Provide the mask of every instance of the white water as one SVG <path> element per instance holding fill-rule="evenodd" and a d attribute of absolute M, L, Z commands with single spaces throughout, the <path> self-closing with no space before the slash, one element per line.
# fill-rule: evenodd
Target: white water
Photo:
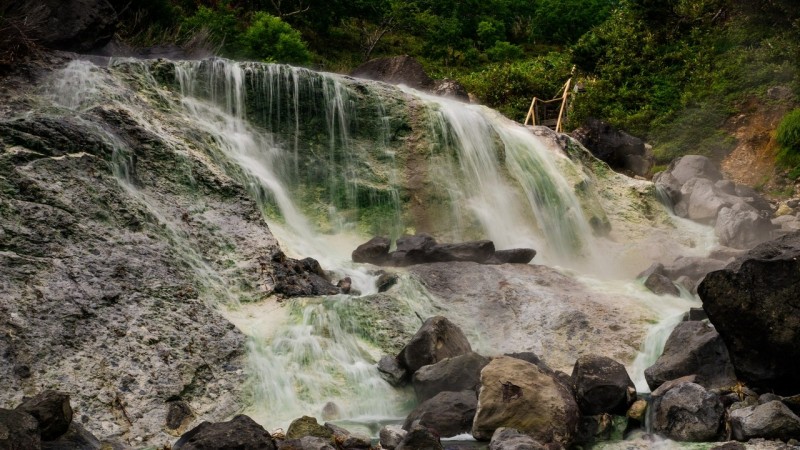
<path fill-rule="evenodd" d="M 676 317 L 692 304 L 692 300 L 652 296 L 632 282 L 602 281 L 596 276 L 609 274 L 608 249 L 619 249 L 624 243 L 609 243 L 594 237 L 572 184 L 559 169 L 569 165 L 576 174 L 582 170 L 529 131 L 479 107 L 407 92 L 426 106 L 433 153 L 447 154 L 446 163 L 433 168 L 435 177 L 447 186 L 453 237 L 466 237 L 476 233 L 495 242 L 498 248 L 533 247 L 541 252 L 536 261 L 568 267 L 596 290 L 639 298 L 655 311 L 660 324 L 648 335 L 644 351 L 631 368 L 639 390 L 647 391 L 640 373 L 655 359 Z M 321 164 L 340 162 L 336 153 L 355 145 L 351 131 L 356 124 L 352 106 L 355 97 L 339 79 L 285 66 L 241 64 L 218 60 L 209 63 L 189 62 L 176 64 L 176 75 L 181 87 L 180 108 L 188 122 L 211 137 L 208 153 L 244 176 L 257 198 L 277 205 L 281 220 L 270 222 L 270 228 L 290 256 L 317 258 L 325 268 L 352 278 L 354 287 L 365 294 L 375 293 L 374 278 L 364 267 L 350 263 L 350 251 L 367 239 L 332 206 L 329 211 L 336 234 L 321 234 L 296 204 L 289 186 L 298 173 L 303 120 L 311 120 L 298 99 L 303 91 L 321 92 L 318 109 L 327 129 L 327 148 L 313 150 Z M 239 306 L 235 294 L 185 241 L 178 224 L 153 200 L 130 183 L 129 165 L 124 164 L 124 143 L 116 143 L 120 149 L 116 173 L 122 184 L 164 225 L 195 271 L 208 282 L 218 300 L 234 308 L 226 316 L 251 337 L 248 344 L 252 379 L 253 405 L 249 413 L 268 426 L 287 426 L 290 420 L 304 414 L 319 416 L 325 402 L 335 400 L 347 420 L 369 423 L 400 417 L 408 407 L 409 394 L 390 388 L 377 374 L 374 365 L 380 353 L 357 336 L 357 331 L 344 314 L 351 299 L 344 297 L 294 300 L 284 309 L 273 303 Z M 85 108 L 118 91 L 107 86 L 109 79 L 89 63 L 71 62 L 54 88 L 63 106 L 72 109 Z M 423 317 L 433 314 L 431 299 L 421 286 L 406 282 L 398 297 Z M 347 202 L 354 203 L 357 188 L 346 172 L 344 188 L 332 177 L 328 179 L 330 194 L 340 193 Z M 392 206 L 397 210 L 396 219 L 400 223 L 399 173 L 396 167 L 390 173 Z M 142 126 L 162 136 L 168 136 L 155 119 L 140 116 L 134 107 L 127 108 Z M 264 102 L 264 117 L 247 117 L 247 102 Z M 272 125 L 290 131 L 279 138 L 268 131 Z M 377 144 L 387 149 L 388 123 Z M 675 221 L 679 232 L 695 233 L 691 226 Z M 261 96 L 247 98 L 248 82 Z M 131 100 L 123 95 L 113 99 L 125 105 Z M 345 151 L 345 168 L 356 163 L 346 160 L 352 152 Z M 694 250 L 700 255 L 705 251 L 703 243 Z M 379 102 L 376 114 L 386 114 Z"/>

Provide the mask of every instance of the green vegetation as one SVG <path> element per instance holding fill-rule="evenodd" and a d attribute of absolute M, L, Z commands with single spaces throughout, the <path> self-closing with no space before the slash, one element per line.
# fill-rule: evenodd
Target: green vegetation
<path fill-rule="evenodd" d="M 780 147 L 777 157 L 777 160 L 780 165 L 792 169 L 789 174 L 790 178 L 795 179 L 800 178 L 800 108 L 792 111 L 785 116 L 778 127 L 776 134 L 776 140 Z"/>

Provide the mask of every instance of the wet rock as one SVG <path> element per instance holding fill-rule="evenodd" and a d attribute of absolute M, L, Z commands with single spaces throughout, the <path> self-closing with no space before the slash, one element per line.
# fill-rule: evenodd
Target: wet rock
<path fill-rule="evenodd" d="M 455 80 L 446 78 L 435 81 L 431 90 L 434 95 L 451 98 L 457 100 L 468 103 L 470 102 L 469 94 L 466 89 L 462 84 Z"/>
<path fill-rule="evenodd" d="M 103 444 L 92 434 L 81 425 L 73 421 L 69 426 L 66 432 L 54 440 L 45 442 L 42 442 L 41 450 L 70 450 L 74 449 L 87 450 L 99 450 L 103 448 Z M 107 449 L 112 447 L 106 444 Z"/>
<path fill-rule="evenodd" d="M 41 439 L 37 420 L 31 415 L 21 411 L 15 410 L 8 410 L 0 408 L 0 448 L 7 449 L 37 449 L 41 447 Z"/>
<path fill-rule="evenodd" d="M 287 257 L 279 250 L 271 258 L 272 276 L 274 280 L 273 293 L 282 295 L 287 297 L 329 295 L 334 295 L 340 293 L 340 289 L 332 284 L 318 262 L 312 258 L 297 260 Z"/>
<path fill-rule="evenodd" d="M 706 274 L 712 271 L 718 270 L 725 267 L 726 263 L 715 259 L 699 257 L 689 257 L 681 256 L 669 263 L 664 265 L 663 274 L 672 280 L 676 280 L 682 277 L 687 277 L 690 283 L 695 286 L 704 278 Z"/>
<path fill-rule="evenodd" d="M 712 162 L 708 158 L 697 155 L 686 155 L 672 161 L 666 170 L 657 174 L 653 177 L 653 182 L 663 187 L 667 192 L 675 205 L 681 198 L 681 187 L 692 178 L 710 179 L 713 183 L 723 178 L 721 173 Z"/>
<path fill-rule="evenodd" d="M 178 433 L 182 433 L 189 424 L 194 420 L 195 416 L 189 404 L 183 400 L 169 401 L 166 420 L 166 426 L 168 429 L 176 431 Z"/>
<path fill-rule="evenodd" d="M 639 399 L 634 402 L 630 407 L 626 413 L 626 416 L 631 419 L 639 422 L 644 423 L 646 414 L 648 407 L 647 401 L 643 399 Z"/>
<path fill-rule="evenodd" d="M 379 439 L 381 447 L 388 450 L 393 450 L 402 442 L 407 433 L 401 426 L 390 425 L 382 427 L 379 433 Z"/>
<path fill-rule="evenodd" d="M 684 315 L 683 321 L 700 321 L 707 320 L 707 316 L 706 312 L 702 308 L 698 308 L 692 307 Z"/>
<path fill-rule="evenodd" d="M 322 419 L 327 421 L 340 419 L 341 415 L 341 411 L 339 407 L 336 403 L 332 402 L 328 402 L 323 406 L 322 413 Z"/>
<path fill-rule="evenodd" d="M 468 261 L 480 263 L 485 262 L 495 254 L 495 249 L 492 241 L 484 240 L 452 244 L 437 244 L 430 248 L 423 262 L 439 262 L 462 261 Z"/>
<path fill-rule="evenodd" d="M 353 433 L 343 428 L 331 423 L 325 423 L 324 426 L 333 432 L 333 441 L 337 447 L 344 449 L 362 449 L 364 448 L 369 449 L 371 446 L 371 439 L 368 435 L 361 433 Z"/>
<path fill-rule="evenodd" d="M 423 366 L 415 372 L 412 381 L 417 398 L 421 402 L 429 399 L 442 392 L 469 390 L 476 392 L 480 384 L 480 372 L 491 360 L 473 352 L 454 357 L 444 359 L 434 364 Z"/>
<path fill-rule="evenodd" d="M 529 435 L 521 433 L 517 430 L 512 428 L 502 427 L 496 429 L 492 436 L 489 447 L 490 450 L 546 450 L 547 448 L 538 441 Z"/>
<path fill-rule="evenodd" d="M 389 264 L 402 267 L 415 264 L 419 264 L 427 261 L 430 250 L 437 244 L 434 238 L 424 233 L 420 233 L 412 236 L 404 235 L 397 239 L 396 244 L 396 250 L 390 254 L 389 260 Z"/>
<path fill-rule="evenodd" d="M 721 208 L 715 226 L 715 233 L 719 238 L 721 244 L 735 248 L 744 249 L 750 248 L 759 243 L 766 241 L 771 237 L 771 233 L 775 228 L 770 219 L 769 215 L 761 212 L 749 205 L 737 203 L 729 207 Z"/>
<path fill-rule="evenodd" d="M 369 263 L 377 265 L 381 265 L 388 259 L 391 242 L 387 237 L 375 237 L 359 246 L 352 252 L 352 260 L 357 263 Z"/>
<path fill-rule="evenodd" d="M 388 291 L 392 287 L 399 281 L 399 277 L 396 273 L 391 273 L 383 272 L 378 278 L 376 282 L 377 288 L 379 293 Z"/>
<path fill-rule="evenodd" d="M 461 329 L 446 318 L 441 316 L 435 316 L 426 320 L 422 326 L 403 349 L 397 359 L 410 373 L 414 373 L 422 366 L 433 364 L 446 358 L 450 358 L 471 352 L 471 346 Z"/>
<path fill-rule="evenodd" d="M 726 346 L 714 327 L 699 321 L 680 322 L 673 330 L 666 342 L 661 356 L 657 359 L 656 363 L 645 370 L 645 378 L 651 390 L 655 390 L 665 382 L 689 375 L 696 375 L 694 382 L 708 389 L 729 387 L 735 384 L 736 379 Z"/>
<path fill-rule="evenodd" d="M 636 399 L 636 392 L 635 387 L 624 366 L 610 358 L 592 355 L 586 355 L 579 358 L 576 362 L 571 376 L 572 388 L 582 414 L 586 416 L 592 416 L 604 413 L 623 415 L 627 412 L 630 406 Z"/>
<path fill-rule="evenodd" d="M 420 425 L 433 430 L 441 437 L 450 437 L 469 432 L 471 429 L 477 406 L 477 394 L 473 389 L 457 392 L 442 392 L 424 401 L 409 414 L 404 422 L 403 429 L 410 431 L 414 425 Z"/>
<path fill-rule="evenodd" d="M 718 396 L 705 390 L 702 386 L 689 382 L 678 382 L 663 385 L 652 393 L 651 423 L 655 432 L 671 439 L 679 441 L 712 441 L 718 436 L 721 427 L 724 408 Z"/>
<path fill-rule="evenodd" d="M 352 281 L 350 277 L 345 277 L 337 282 L 336 287 L 338 287 L 339 288 L 341 293 L 345 294 L 349 294 L 351 291 Z"/>
<path fill-rule="evenodd" d="M 397 358 L 389 355 L 384 355 L 380 360 L 377 366 L 379 373 L 383 379 L 393 386 L 398 387 L 405 385 L 408 379 L 409 375 L 408 371 L 399 363 Z"/>
<path fill-rule="evenodd" d="M 527 264 L 531 262 L 537 253 L 536 250 L 527 248 L 516 248 L 518 249 L 496 250 L 493 257 L 484 262 L 487 264 Z"/>
<path fill-rule="evenodd" d="M 307 436 L 297 439 L 287 439 L 277 443 L 277 450 L 336 450 L 329 440 L 313 436 Z"/>
<path fill-rule="evenodd" d="M 546 373 L 533 364 L 514 358 L 503 356 L 493 360 L 481 371 L 481 384 L 476 415 L 473 423 L 472 434 L 477 440 L 489 440 L 497 428 L 505 427 L 512 428 L 529 435 L 542 442 L 555 442 L 565 446 L 569 445 L 575 437 L 580 417 L 580 410 L 571 393 L 551 375 Z"/>
<path fill-rule="evenodd" d="M 647 176 L 655 161 L 654 155 L 646 147 L 645 142 L 638 138 L 616 129 L 609 124 L 597 119 L 591 118 L 570 134 L 587 148 L 595 156 L 609 165 L 612 169 L 632 175 Z"/>
<path fill-rule="evenodd" d="M 33 397 L 24 399 L 23 403 L 18 406 L 16 410 L 27 413 L 34 417 L 38 422 L 42 441 L 51 441 L 66 433 L 72 420 L 73 412 L 70 403 L 70 397 L 66 394 L 50 390 L 41 393 Z"/>
<path fill-rule="evenodd" d="M 792 439 L 800 439 L 800 418 L 778 399 L 766 403 L 740 409 L 730 412 L 730 425 L 733 438 L 740 441 L 747 441 L 754 438 L 779 439 L 785 441 Z"/>
<path fill-rule="evenodd" d="M 680 291 L 670 279 L 663 275 L 653 273 L 646 278 L 644 284 L 649 290 L 658 295 L 670 295 L 678 297 L 680 296 Z"/>
<path fill-rule="evenodd" d="M 586 446 L 592 444 L 602 441 L 606 441 L 611 439 L 615 429 L 614 417 L 610 414 L 598 414 L 600 415 L 582 416 L 580 422 L 574 443 Z"/>
<path fill-rule="evenodd" d="M 308 416 L 304 416 L 294 420 L 290 425 L 286 433 L 286 439 L 299 439 L 303 437 L 310 436 L 331 440 L 333 436 L 333 432 L 331 429 L 319 424 L 315 418 Z"/>
<path fill-rule="evenodd" d="M 419 425 L 414 425 L 407 433 L 401 442 L 396 448 L 396 450 L 444 450 L 438 435 L 434 431 Z"/>
<path fill-rule="evenodd" d="M 272 450 L 276 448 L 271 435 L 261 426 L 245 415 L 238 415 L 229 421 L 217 423 L 204 422 L 186 433 L 172 446 L 172 450 L 232 450 L 244 448 L 256 450 Z"/>
<path fill-rule="evenodd" d="M 800 370 L 800 319 L 796 312 L 800 306 L 800 284 L 796 275 L 800 269 L 800 233 L 794 233 L 757 246 L 722 270 L 710 273 L 697 289 L 705 310 L 728 349 L 737 377 L 749 386 L 773 391 L 779 394 L 791 394 L 796 393 Z"/>

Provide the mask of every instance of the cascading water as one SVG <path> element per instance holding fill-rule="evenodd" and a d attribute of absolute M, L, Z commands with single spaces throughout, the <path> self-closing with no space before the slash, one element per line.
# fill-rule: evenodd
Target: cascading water
<path fill-rule="evenodd" d="M 174 63 L 164 76 L 148 62 L 124 60 L 112 62 L 110 70 L 139 77 L 150 93 L 187 127 L 184 138 L 167 138 L 178 149 L 189 144 L 199 148 L 230 176 L 249 186 L 254 197 L 260 201 L 273 231 L 289 254 L 314 257 L 341 276 L 351 276 L 354 287 L 366 295 L 375 293 L 374 277 L 366 268 L 350 263 L 349 252 L 372 233 L 396 236 L 404 231 L 428 231 L 451 240 L 490 238 L 499 248 L 534 247 L 541 253 L 537 260 L 594 275 L 580 278 L 594 289 L 641 298 L 661 319 L 687 307 L 686 299 L 664 307 L 662 300 L 629 283 L 600 282 L 594 277 L 609 265 L 597 255 L 626 245 L 597 238 L 590 222 L 607 218 L 587 214 L 587 201 L 600 209 L 589 179 L 582 168 L 548 142 L 487 109 L 388 87 L 286 66 L 213 60 Z M 342 418 L 370 423 L 400 416 L 409 406 L 409 394 L 393 389 L 379 377 L 373 365 L 380 352 L 360 337 L 359 325 L 351 318 L 357 305 L 347 296 L 291 300 L 285 308 L 263 305 L 240 305 L 235 291 L 185 241 L 179 226 L 130 181 L 125 164 L 117 164 L 117 178 L 166 228 L 195 271 L 210 282 L 213 300 L 230 309 L 226 315 L 251 337 L 248 344 L 253 402 L 250 413 L 269 426 L 286 426 L 290 420 L 304 414 L 318 415 L 327 401 L 337 402 Z M 159 127 L 159 120 L 137 112 L 130 98 L 116 97 L 102 86 L 110 81 L 89 63 L 74 62 L 63 72 L 56 90 L 66 108 L 81 108 L 95 92 L 125 108 L 143 128 L 167 137 L 171 133 Z M 405 315 L 426 317 L 440 312 L 436 301 L 415 281 L 404 275 L 395 295 L 403 304 Z M 112 142 L 125 155 L 125 142 Z M 177 84 L 180 95 L 163 87 Z M 675 230 L 692 228 L 676 222 Z"/>

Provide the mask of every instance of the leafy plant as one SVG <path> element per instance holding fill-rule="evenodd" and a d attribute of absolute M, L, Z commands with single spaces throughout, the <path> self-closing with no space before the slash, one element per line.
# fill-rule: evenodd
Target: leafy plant
<path fill-rule="evenodd" d="M 794 172 L 800 172 L 796 169 L 800 166 L 800 107 L 790 112 L 783 118 L 776 131 L 776 140 L 780 147 L 777 157 L 778 163 L 784 167 L 794 168 Z M 799 173 L 794 175 L 800 175 Z"/>
<path fill-rule="evenodd" d="M 247 56 L 266 61 L 272 61 L 299 64 L 306 64 L 311 60 L 311 55 L 301 37 L 300 33 L 282 20 L 265 12 L 256 12 L 253 17 L 252 23 L 245 31 L 241 39 L 243 49 Z"/>

